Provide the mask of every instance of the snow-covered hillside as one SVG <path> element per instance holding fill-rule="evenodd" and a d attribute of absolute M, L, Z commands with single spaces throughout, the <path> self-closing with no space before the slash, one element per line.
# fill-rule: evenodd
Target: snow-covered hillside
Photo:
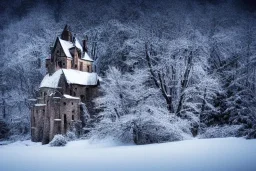
<path fill-rule="evenodd" d="M 0 162 L 1 170 L 6 171 L 38 171 L 59 170 L 63 171 L 70 170 L 77 171 L 81 170 L 86 171 L 139 171 L 143 170 L 148 171 L 256 171 L 256 140 L 246 140 L 242 138 L 219 138 L 217 139 L 198 139 L 183 141 L 159 144 L 135 146 L 136 145 L 124 146 L 117 146 L 117 144 L 102 142 L 95 145 L 91 144 L 86 140 L 82 140 L 71 142 L 65 147 L 51 147 L 47 145 L 42 146 L 40 143 L 33 143 L 29 141 L 18 142 L 4 146 L 0 146 Z"/>

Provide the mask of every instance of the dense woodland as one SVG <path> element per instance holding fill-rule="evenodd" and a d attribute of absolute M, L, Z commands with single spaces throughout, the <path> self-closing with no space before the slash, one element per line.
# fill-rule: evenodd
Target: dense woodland
<path fill-rule="evenodd" d="M 31 0 L 14 0 L 12 4 L 8 1 L 0 1 L 0 135 L 0 139 L 16 140 L 30 138 L 30 104 L 29 99 L 36 97 L 39 85 L 46 72 L 44 59 L 50 55 L 50 48 L 66 24 L 70 25 L 72 30 L 80 39 L 88 35 L 88 40 L 90 56 L 94 59 L 98 74 L 103 78 L 101 85 L 101 95 L 94 100 L 97 113 L 95 118 L 91 118 L 92 127 L 90 132 L 84 136 L 99 139 L 111 137 L 119 141 L 130 143 L 143 144 L 187 139 L 194 136 L 205 138 L 235 136 L 242 136 L 248 138 L 256 138 L 256 17 L 255 6 L 251 1 L 225 0 L 214 1 L 210 0 L 174 0 L 170 1 L 136 0 L 121 1 L 117 0 L 102 1 L 98 0 L 81 0 L 71 1 L 57 0 L 53 1 Z"/>

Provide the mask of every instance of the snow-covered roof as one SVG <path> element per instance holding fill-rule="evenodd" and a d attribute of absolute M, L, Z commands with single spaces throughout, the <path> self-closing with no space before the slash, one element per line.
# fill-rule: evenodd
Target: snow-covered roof
<path fill-rule="evenodd" d="M 76 37 L 75 39 L 75 46 L 81 50 L 82 52 L 83 50 L 83 49 L 80 43 L 79 42 L 79 41 Z"/>
<path fill-rule="evenodd" d="M 81 99 L 79 97 L 75 97 L 67 94 L 64 94 L 63 96 L 68 99 Z"/>
<path fill-rule="evenodd" d="M 40 85 L 40 88 L 44 87 L 51 88 L 58 88 L 59 80 L 61 76 L 62 73 L 64 73 L 64 75 L 68 84 L 88 85 L 97 85 L 98 79 L 99 79 L 97 73 L 92 73 L 84 72 L 76 70 L 70 69 L 59 69 L 51 75 L 47 74 L 43 79 Z"/>
<path fill-rule="evenodd" d="M 63 40 L 59 38 L 60 43 L 63 49 L 66 56 L 72 58 L 72 57 L 69 50 L 70 48 L 74 47 L 73 43 L 65 40 Z"/>
<path fill-rule="evenodd" d="M 97 85 L 98 80 L 98 76 L 97 73 L 92 73 L 84 72 L 76 70 L 70 69 L 62 69 L 68 84 L 72 84 L 87 85 Z"/>
<path fill-rule="evenodd" d="M 58 70 L 51 75 L 47 74 L 47 76 L 46 74 L 42 81 L 40 85 L 40 89 L 42 87 L 54 88 L 57 88 L 58 86 L 59 80 L 62 73 L 63 73 L 62 70 Z"/>
<path fill-rule="evenodd" d="M 72 58 L 72 56 L 70 52 L 70 50 L 71 48 L 76 47 L 81 50 L 81 51 L 83 55 L 81 58 L 81 59 L 89 61 L 90 61 L 94 62 L 93 61 L 86 52 L 83 52 L 83 49 L 77 38 L 75 38 L 75 46 L 74 45 L 72 42 L 64 40 L 58 37 L 59 40 L 64 52 L 67 57 Z"/>
<path fill-rule="evenodd" d="M 81 59 L 89 61 L 92 61 L 93 63 L 93 61 L 89 56 L 87 53 L 88 52 L 84 52 L 84 54 L 82 58 Z"/>

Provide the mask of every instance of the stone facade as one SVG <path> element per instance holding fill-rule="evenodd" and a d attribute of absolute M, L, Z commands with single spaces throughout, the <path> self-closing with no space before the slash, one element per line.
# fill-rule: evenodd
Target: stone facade
<path fill-rule="evenodd" d="M 67 26 L 63 30 L 61 37 L 56 39 L 55 44 L 51 51 L 51 57 L 46 60 L 46 66 L 48 73 L 43 80 L 40 86 L 39 95 L 36 102 L 33 106 L 31 113 L 31 137 L 32 141 L 46 144 L 50 142 L 56 134 L 61 134 L 65 135 L 68 131 L 74 131 L 78 137 L 80 135 L 82 126 L 85 126 L 85 121 L 83 116 L 84 110 L 88 111 L 90 115 L 93 114 L 93 104 L 92 100 L 96 96 L 98 91 L 99 81 L 96 73 L 93 73 L 92 67 L 93 65 L 93 60 L 89 57 L 87 53 L 86 40 L 83 41 L 83 47 L 79 44 L 78 40 L 73 37 Z M 87 79 L 90 81 L 81 81 L 80 79 Z M 75 81 L 73 77 L 79 78 Z M 84 109 L 85 106 L 88 109 Z"/>

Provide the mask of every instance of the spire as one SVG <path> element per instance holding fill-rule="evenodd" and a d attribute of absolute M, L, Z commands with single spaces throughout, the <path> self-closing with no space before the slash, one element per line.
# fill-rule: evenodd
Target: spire
<path fill-rule="evenodd" d="M 68 25 L 66 24 L 64 28 L 63 32 L 66 31 L 68 31 Z"/>
<path fill-rule="evenodd" d="M 72 34 L 70 30 L 70 27 L 66 24 L 61 35 L 61 39 L 68 41 L 72 41 Z"/>

